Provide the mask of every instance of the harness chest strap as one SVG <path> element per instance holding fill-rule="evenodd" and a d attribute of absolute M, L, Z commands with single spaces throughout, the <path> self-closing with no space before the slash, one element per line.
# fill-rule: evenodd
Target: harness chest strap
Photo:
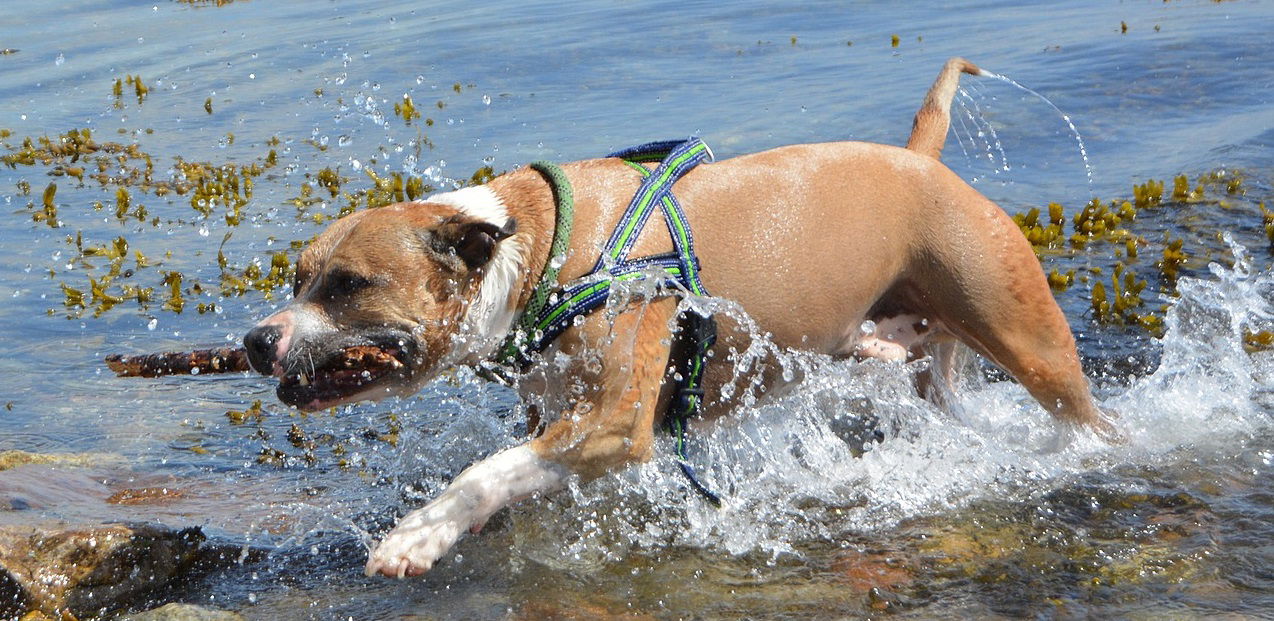
<path fill-rule="evenodd" d="M 675 181 L 699 163 L 711 158 L 711 151 L 697 138 L 681 141 L 654 142 L 619 151 L 607 157 L 619 157 L 643 176 L 643 182 L 607 242 L 591 273 L 562 286 L 557 282 L 569 245 L 573 215 L 573 190 L 562 168 L 541 160 L 528 165 L 545 176 L 553 190 L 556 208 L 556 225 L 547 264 L 529 302 L 494 361 L 499 366 L 527 367 L 531 355 L 540 352 L 579 317 L 603 306 L 614 283 L 656 277 L 661 291 L 684 291 L 697 296 L 708 296 L 699 278 L 699 262 L 694 253 L 692 231 L 671 189 Z M 703 393 L 701 383 L 708 352 L 715 341 L 715 321 L 692 310 L 681 313 L 679 335 L 687 355 L 676 362 L 676 390 L 664 423 L 673 435 L 679 465 L 694 489 L 718 507 L 721 499 L 700 482 L 686 458 L 685 443 L 686 421 L 700 410 Z M 628 255 L 656 206 L 660 207 L 674 245 L 673 252 L 629 260 Z M 652 171 L 639 163 L 660 160 L 660 164 Z"/>

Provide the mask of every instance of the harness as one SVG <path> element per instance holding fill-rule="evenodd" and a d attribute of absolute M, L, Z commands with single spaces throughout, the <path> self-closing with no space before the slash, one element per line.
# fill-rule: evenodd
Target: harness
<path fill-rule="evenodd" d="M 697 296 L 708 296 L 699 278 L 700 266 L 693 247 L 693 235 L 683 212 L 672 191 L 673 184 L 696 165 L 713 157 L 706 144 L 697 138 L 680 141 L 653 142 L 611 153 L 643 176 L 642 183 L 618 223 L 589 274 L 560 286 L 556 279 L 568 248 L 573 216 L 573 192 L 564 172 L 551 162 L 537 161 L 528 165 L 546 177 L 553 189 L 556 206 L 556 227 L 547 265 L 532 297 L 497 356 L 497 363 L 523 368 L 531 362 L 531 355 L 539 353 L 579 318 L 604 305 L 616 283 L 654 278 L 662 295 L 684 291 Z M 713 317 L 689 309 L 680 313 L 678 335 L 684 355 L 675 364 L 675 391 L 663 424 L 673 436 L 676 461 L 694 489 L 715 505 L 720 507 L 720 498 L 699 481 L 686 457 L 685 436 L 687 420 L 698 413 L 703 398 L 702 379 L 707 355 L 717 336 Z M 675 248 L 670 252 L 634 259 L 628 256 L 651 214 L 660 207 Z M 661 162 L 651 171 L 642 162 Z"/>

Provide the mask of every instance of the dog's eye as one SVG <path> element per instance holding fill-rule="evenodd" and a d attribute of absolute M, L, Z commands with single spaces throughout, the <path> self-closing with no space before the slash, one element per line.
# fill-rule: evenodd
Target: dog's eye
<path fill-rule="evenodd" d="M 327 286 L 329 294 L 335 297 L 349 296 L 375 284 L 373 280 L 361 275 L 350 272 L 340 271 L 329 274 Z"/>

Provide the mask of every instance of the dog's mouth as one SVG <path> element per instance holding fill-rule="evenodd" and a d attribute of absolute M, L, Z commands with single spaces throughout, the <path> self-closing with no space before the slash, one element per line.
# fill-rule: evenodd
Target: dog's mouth
<path fill-rule="evenodd" d="M 298 369 L 281 377 L 277 395 L 280 401 L 304 410 L 315 410 L 336 405 L 368 392 L 384 379 L 403 374 L 407 369 L 405 352 L 401 348 L 360 345 L 345 348 L 326 358 L 319 366 Z"/>

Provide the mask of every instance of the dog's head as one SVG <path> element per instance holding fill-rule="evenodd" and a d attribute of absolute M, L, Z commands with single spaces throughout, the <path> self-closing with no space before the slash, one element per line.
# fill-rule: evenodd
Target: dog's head
<path fill-rule="evenodd" d="M 480 186 L 434 197 L 424 202 L 398 204 L 352 214 L 333 223 L 304 250 L 297 264 L 293 299 L 280 311 L 264 319 L 245 335 L 244 342 L 253 369 L 279 378 L 278 399 L 309 411 L 347 402 L 413 393 L 442 369 L 488 356 L 511 324 L 520 283 L 521 243 L 513 235 L 517 226 L 491 191 Z"/>

